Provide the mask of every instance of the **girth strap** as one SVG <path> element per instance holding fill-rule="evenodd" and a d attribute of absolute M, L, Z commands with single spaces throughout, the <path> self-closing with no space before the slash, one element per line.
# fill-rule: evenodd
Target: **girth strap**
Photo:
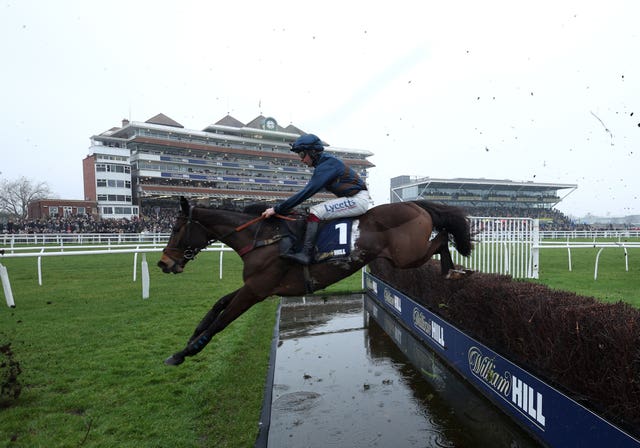
<path fill-rule="evenodd" d="M 276 235 L 273 237 L 268 239 L 262 240 L 254 241 L 250 244 L 238 250 L 237 252 L 241 257 L 253 250 L 257 248 L 270 245 L 275 243 L 279 241 L 285 237 L 285 235 Z"/>

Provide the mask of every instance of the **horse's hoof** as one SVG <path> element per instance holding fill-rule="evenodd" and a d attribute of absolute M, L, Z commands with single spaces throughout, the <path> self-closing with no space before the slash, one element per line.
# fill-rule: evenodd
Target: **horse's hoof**
<path fill-rule="evenodd" d="M 165 365 L 170 365 L 175 366 L 179 365 L 183 363 L 185 359 L 184 356 L 182 356 L 174 354 L 167 358 L 164 362 Z"/>
<path fill-rule="evenodd" d="M 450 269 L 445 278 L 453 280 L 460 279 L 472 274 L 473 272 L 472 270 L 464 269 L 465 270 Z"/>

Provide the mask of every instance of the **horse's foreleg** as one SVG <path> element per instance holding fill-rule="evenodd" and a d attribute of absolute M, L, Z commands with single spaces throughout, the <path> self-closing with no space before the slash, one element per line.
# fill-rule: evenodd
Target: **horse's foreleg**
<path fill-rule="evenodd" d="M 185 358 L 189 356 L 194 356 L 200 352 L 210 341 L 213 336 L 221 331 L 253 305 L 265 298 L 253 294 L 246 286 L 220 300 L 225 302 L 224 308 L 218 311 L 217 315 L 209 324 L 209 325 L 198 334 L 191 338 L 186 348 L 183 350 L 174 354 L 165 360 L 165 364 L 170 365 L 178 365 L 183 363 Z M 199 328 L 206 321 L 209 316 L 214 314 L 212 309 L 198 327 Z"/>
<path fill-rule="evenodd" d="M 196 328 L 193 334 L 189 339 L 188 343 L 190 343 L 194 340 L 205 330 L 210 326 L 231 301 L 238 291 L 237 290 L 219 299 L 213 306 L 201 321 Z"/>

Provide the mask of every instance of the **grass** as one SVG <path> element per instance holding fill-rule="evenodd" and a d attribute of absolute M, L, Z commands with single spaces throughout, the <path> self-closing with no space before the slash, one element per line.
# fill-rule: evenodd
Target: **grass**
<path fill-rule="evenodd" d="M 151 287 L 149 300 L 141 299 L 140 271 L 136 282 L 132 281 L 133 255 L 68 256 L 43 258 L 43 286 L 37 284 L 37 261 L 32 258 L 5 259 L 17 307 L 13 310 L 0 303 L 0 345 L 10 342 L 21 369 L 22 394 L 12 406 L 0 410 L 0 446 L 21 447 L 244 447 L 253 445 L 257 434 L 270 346 L 278 300 L 271 298 L 255 306 L 214 339 L 199 355 L 174 368 L 165 366 L 162 362 L 168 355 L 181 348 L 213 302 L 241 284 L 241 260 L 234 254 L 224 254 L 224 279 L 218 279 L 218 253 L 204 252 L 180 275 L 165 275 L 153 266 L 157 255 L 148 254 Z M 582 249 L 573 252 L 573 270 L 568 272 L 566 250 L 544 249 L 541 253 L 541 283 L 610 301 L 624 300 L 640 307 L 640 250 L 629 250 L 630 272 L 624 271 L 624 261 L 616 249 L 605 249 L 601 255 L 598 281 L 592 279 L 596 250 Z M 320 293 L 331 294 L 361 290 L 360 275 L 356 274 Z"/>
<path fill-rule="evenodd" d="M 166 275 L 151 267 L 151 298 L 142 301 L 140 281 L 132 282 L 132 255 L 82 256 L 47 258 L 43 259 L 43 286 L 38 286 L 35 259 L 9 259 L 2 261 L 9 271 L 17 307 L 0 309 L 0 335 L 10 342 L 23 371 L 19 378 L 24 386 L 17 405 L 3 410 L 0 422 L 0 446 L 15 438 L 15 446 L 35 447 L 40 446 L 142 447 L 147 446 L 249 446 L 255 440 L 277 303 L 274 298 L 257 305 L 216 338 L 198 357 L 190 358 L 183 366 L 172 368 L 163 365 L 162 360 L 183 345 L 214 300 L 240 285 L 240 261 L 233 255 L 225 256 L 226 271 L 223 280 L 217 279 L 217 254 L 204 254 L 180 276 Z"/>
<path fill-rule="evenodd" d="M 582 295 L 595 297 L 602 301 L 611 303 L 621 301 L 627 302 L 640 309 L 640 248 L 627 249 L 628 265 L 629 270 L 625 271 L 625 251 L 620 248 L 605 248 L 599 257 L 597 279 L 594 279 L 596 257 L 599 249 L 593 248 L 572 249 L 571 254 L 572 268 L 569 272 L 568 253 L 567 249 L 553 249 L 545 248 L 540 251 L 540 279 L 536 281 L 555 289 L 572 291 Z"/>

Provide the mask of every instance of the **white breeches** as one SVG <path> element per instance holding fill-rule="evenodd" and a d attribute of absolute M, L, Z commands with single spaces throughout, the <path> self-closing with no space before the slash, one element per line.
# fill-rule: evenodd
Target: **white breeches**
<path fill-rule="evenodd" d="M 310 212 L 316 216 L 321 220 L 328 220 L 347 217 L 357 216 L 365 213 L 368 209 L 371 203 L 371 199 L 368 190 L 362 190 L 355 195 L 350 197 L 340 197 L 323 202 L 310 207 Z"/>

